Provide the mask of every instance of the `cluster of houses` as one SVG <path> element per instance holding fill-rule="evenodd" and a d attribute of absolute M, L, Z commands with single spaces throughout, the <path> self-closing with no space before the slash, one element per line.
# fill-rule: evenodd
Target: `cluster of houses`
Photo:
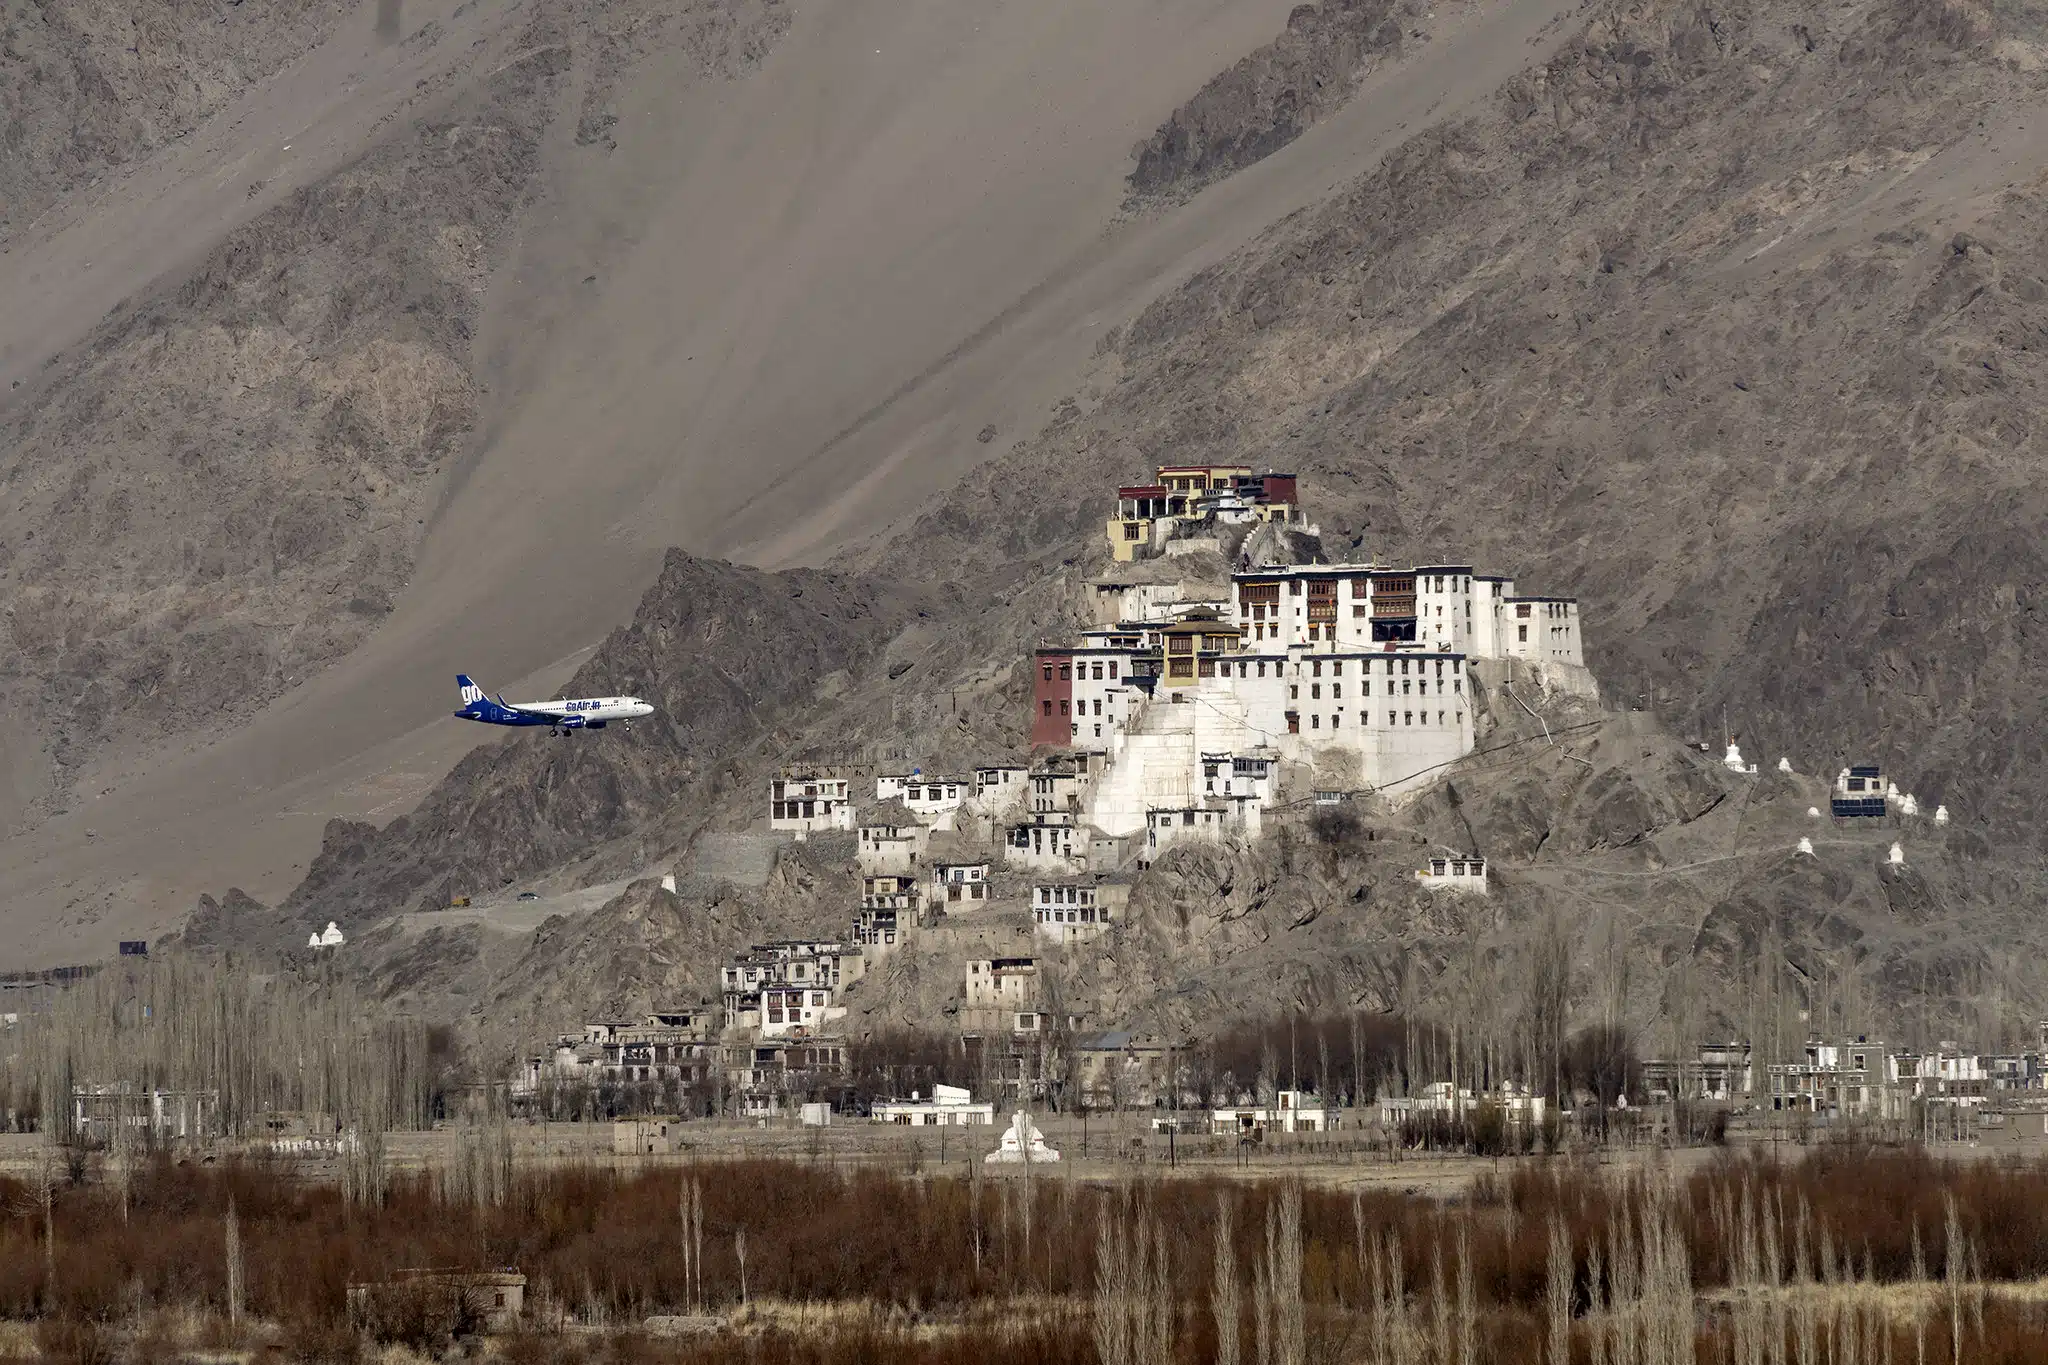
<path fill-rule="evenodd" d="M 1943 1110 L 1966 1113 L 2025 1099 L 2024 1092 L 2048 1092 L 2048 1024 L 2043 1024 L 2035 1050 L 2005 1054 L 1963 1052 L 1954 1041 L 1943 1041 L 1932 1051 L 1896 1050 L 1880 1039 L 1862 1036 L 1836 1041 L 1817 1039 L 1806 1041 L 1797 1060 L 1758 1064 L 1751 1043 L 1739 1041 L 1703 1045 L 1684 1063 L 1658 1059 L 1644 1064 L 1645 1083 L 1653 1100 L 1677 1098 L 1723 1102 L 1738 1109 L 1832 1120 L 1855 1119 L 1896 1122 Z"/>
<path fill-rule="evenodd" d="M 998 762 L 950 774 L 915 768 L 875 775 L 871 796 L 842 771 L 788 769 L 769 780 L 768 828 L 796 839 L 851 835 L 862 895 L 844 940 L 759 944 L 723 965 L 720 1006 L 628 1024 L 595 1024 L 528 1066 L 530 1086 L 549 1076 L 724 1087 L 744 1113 L 779 1106 L 825 1057 L 844 1054 L 845 992 L 900 945 L 955 918 L 1016 916 L 1044 951 L 1084 951 L 1125 920 L 1134 877 L 1178 844 L 1255 840 L 1288 788 L 1314 790 L 1317 804 L 1372 791 L 1396 796 L 1430 781 L 1474 748 L 1476 666 L 1517 660 L 1569 690 L 1587 690 L 1577 602 L 1519 594 L 1513 580 L 1454 563 L 1411 567 L 1271 561 L 1313 553 L 1294 476 L 1227 464 L 1157 466 L 1154 483 L 1121 488 L 1106 536 L 1118 563 L 1212 550 L 1237 564 L 1226 591 L 1190 589 L 1185 582 L 1102 581 L 1093 585 L 1094 624 L 1065 644 L 1040 647 L 1032 658 L 1031 764 Z M 958 1030 L 994 1087 L 1027 1099 L 1050 1084 L 1047 1015 L 1036 958 L 1025 955 L 968 960 L 956 1009 Z M 1485 892 L 1485 860 L 1444 855 L 1416 873 L 1429 890 Z M 1088 1050 L 1077 1020 L 1059 1020 L 1069 1053 Z M 937 1095 L 899 1113 L 939 1123 Z"/>

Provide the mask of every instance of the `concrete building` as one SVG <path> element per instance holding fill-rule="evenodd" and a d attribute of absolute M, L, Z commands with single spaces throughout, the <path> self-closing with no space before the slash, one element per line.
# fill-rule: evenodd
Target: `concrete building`
<path fill-rule="evenodd" d="M 912 874 L 922 863 L 929 844 L 930 828 L 900 801 L 889 801 L 877 805 L 862 815 L 857 828 L 856 861 L 863 875 Z"/>
<path fill-rule="evenodd" d="M 986 1038 L 1014 1034 L 1039 1034 L 1049 1028 L 1049 1021 L 1042 1009 L 1041 984 L 1037 960 L 1029 956 L 970 960 L 966 965 L 963 1003 L 959 1014 L 962 1033 Z"/>
<path fill-rule="evenodd" d="M 1887 1051 L 1883 1042 L 1859 1038 L 1852 1042 L 1832 1043 L 1819 1040 L 1808 1041 L 1799 1062 L 1772 1064 L 1768 1069 L 1770 1109 L 1777 1112 L 1801 1112 L 1825 1118 L 1859 1117 L 1886 1119 L 1901 1117 L 1902 1107 L 1894 1086 L 1889 1083 Z"/>
<path fill-rule="evenodd" d="M 219 1106 L 217 1091 L 144 1088 L 122 1083 L 77 1085 L 72 1092 L 73 1120 L 77 1133 L 90 1142 L 111 1144 L 119 1133 L 126 1132 L 130 1140 L 138 1145 L 189 1140 L 215 1135 Z"/>
<path fill-rule="evenodd" d="M 990 865 L 986 862 L 962 863 L 946 862 L 932 864 L 925 886 L 925 904 L 930 909 L 955 912 L 977 908 L 988 900 L 991 892 Z"/>
<path fill-rule="evenodd" d="M 1092 880 L 1045 882 L 1034 885 L 1031 899 L 1035 935 L 1061 945 L 1087 942 L 1109 931 L 1113 924 L 1121 922 L 1130 892 L 1129 882 Z"/>
<path fill-rule="evenodd" d="M 1088 868 L 1089 838 L 1069 817 L 1042 817 L 1029 823 L 1012 826 L 1005 833 L 1005 866 L 1010 869 L 1061 875 L 1078 874 Z"/>
<path fill-rule="evenodd" d="M 1487 865 L 1483 857 L 1430 857 L 1427 867 L 1416 873 L 1417 883 L 1426 889 L 1434 891 L 1442 890 L 1473 893 L 1483 895 L 1488 892 Z"/>
<path fill-rule="evenodd" d="M 1148 811 L 1145 842 L 1139 857 L 1140 868 L 1150 866 L 1172 846 L 1182 843 L 1223 843 L 1256 839 L 1261 831 L 1261 806 L 1257 798 L 1248 795 L 1209 800 L 1192 805 Z"/>
<path fill-rule="evenodd" d="M 794 832 L 800 836 L 819 830 L 851 830 L 854 826 L 854 808 L 851 800 L 848 780 L 805 773 L 777 777 L 770 782 L 770 830 Z"/>
<path fill-rule="evenodd" d="M 923 1099 L 915 1092 L 906 1100 L 876 1100 L 871 1110 L 872 1121 L 912 1126 L 964 1126 L 993 1124 L 994 1106 L 992 1102 L 975 1103 L 968 1089 L 940 1084 L 935 1085 L 930 1099 Z"/>
<path fill-rule="evenodd" d="M 988 765 L 974 769 L 974 798 L 978 808 L 984 814 L 996 816 L 1023 809 L 1027 798 L 1029 768 L 1023 765 Z"/>
<path fill-rule="evenodd" d="M 1338 1111 L 1313 1094 L 1296 1090 L 1277 1091 L 1272 1106 L 1256 1105 L 1219 1108 L 1211 1112 L 1211 1132 L 1218 1136 L 1248 1136 L 1255 1133 L 1295 1133 L 1332 1131 L 1339 1126 Z"/>
<path fill-rule="evenodd" d="M 721 1022 L 721 1011 L 705 1006 L 656 1011 L 634 1021 L 599 1021 L 585 1024 L 582 1034 L 560 1036 L 548 1054 L 528 1057 L 513 1088 L 515 1094 L 535 1094 L 546 1084 L 585 1086 L 612 1084 L 664 1083 L 683 1088 L 699 1088 L 712 1080 L 717 1063 L 715 1036 Z"/>
<path fill-rule="evenodd" d="M 860 947 L 835 941 L 797 940 L 758 945 L 732 959 L 720 969 L 724 1028 L 773 1039 L 801 1030 L 814 1030 L 845 1012 L 839 1005 L 839 992 L 864 976 L 866 963 Z"/>
<path fill-rule="evenodd" d="M 918 769 L 906 774 L 878 776 L 876 780 L 876 800 L 880 803 L 899 802 L 921 823 L 932 829 L 951 831 L 955 825 L 955 814 L 965 802 L 971 789 L 970 781 L 964 779 L 926 776 Z"/>
<path fill-rule="evenodd" d="M 1831 800 L 1831 813 L 1837 818 L 1884 818 L 1888 812 L 1886 798 L 1887 785 L 1881 767 L 1874 763 L 1843 768 L 1837 778 Z"/>

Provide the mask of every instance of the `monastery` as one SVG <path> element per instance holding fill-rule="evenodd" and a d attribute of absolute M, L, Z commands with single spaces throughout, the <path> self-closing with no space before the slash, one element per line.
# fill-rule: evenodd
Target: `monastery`
<path fill-rule="evenodd" d="M 530 1088 L 548 1078 L 596 1077 L 616 1084 L 719 1085 L 725 1106 L 750 1116 L 785 1112 L 820 1095 L 843 1054 L 848 991 L 908 940 L 925 933 L 970 946 L 952 1011 L 966 1052 L 995 1092 L 1022 1102 L 1046 1093 L 1056 1023 L 1077 1040 L 1083 1020 L 1057 1012 L 1034 953 L 1099 953 L 1125 922 L 1135 877 L 1178 844 L 1253 841 L 1280 812 L 1374 796 L 1399 801 L 1431 784 L 1474 748 L 1488 705 L 1515 687 L 1596 695 L 1584 663 L 1580 609 L 1573 598 L 1521 594 L 1514 579 L 1461 564 L 1322 563 L 1320 533 L 1303 517 L 1294 476 L 1233 465 L 1159 465 L 1154 483 L 1121 488 L 1105 534 L 1118 576 L 1091 584 L 1093 624 L 1032 656 L 1031 759 L 945 773 L 911 767 L 875 773 L 871 800 L 845 774 L 790 768 L 770 779 L 766 815 L 772 832 L 845 842 L 863 886 L 844 939 L 772 942 L 735 955 L 721 970 L 721 1000 L 689 1013 L 688 1027 L 609 1025 L 530 1064 Z M 1487 894 L 1489 870 L 1483 857 L 1434 856 L 1415 876 L 1431 892 Z M 969 1121 L 915 1098 L 874 1109 L 910 1123 Z M 1102 1053 L 1128 1060 L 1128 1037 Z"/>

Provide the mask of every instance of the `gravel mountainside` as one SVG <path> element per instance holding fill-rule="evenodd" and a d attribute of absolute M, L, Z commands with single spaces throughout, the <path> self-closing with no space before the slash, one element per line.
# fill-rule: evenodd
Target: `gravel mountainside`
<path fill-rule="evenodd" d="M 9 0 L 0 10 L 0 226 L 0 244 L 66 194 L 186 134 L 248 86 L 277 72 L 328 35 L 361 0 L 264 0 L 253 5 L 227 0 Z"/>

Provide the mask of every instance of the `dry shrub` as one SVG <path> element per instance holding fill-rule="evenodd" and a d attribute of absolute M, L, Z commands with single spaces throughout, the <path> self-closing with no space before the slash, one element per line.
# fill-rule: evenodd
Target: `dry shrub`
<path fill-rule="evenodd" d="M 37 1328 L 37 1347 L 40 1357 L 54 1365 L 111 1365 L 115 1357 L 114 1345 L 105 1329 L 92 1320 L 66 1317 L 44 1319 Z"/>

